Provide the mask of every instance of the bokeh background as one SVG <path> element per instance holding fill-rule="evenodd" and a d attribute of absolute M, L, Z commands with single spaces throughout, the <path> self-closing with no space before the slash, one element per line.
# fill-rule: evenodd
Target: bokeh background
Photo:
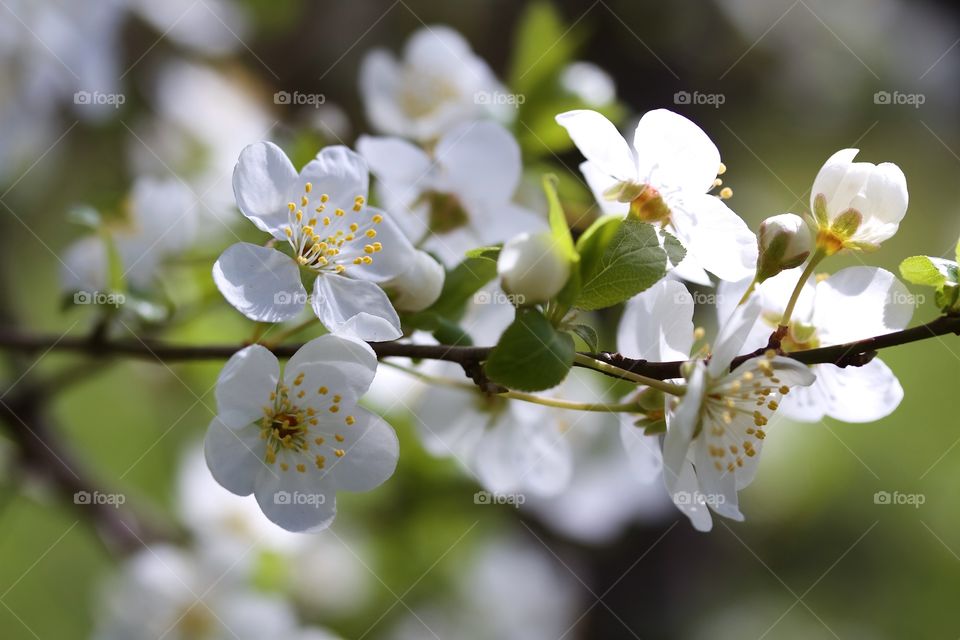
<path fill-rule="evenodd" d="M 864 260 L 895 271 L 901 259 L 916 254 L 951 256 L 960 230 L 960 11 L 954 3 L 923 0 L 729 0 L 675 3 L 609 0 L 530 3 L 510 0 L 325 2 L 249 0 L 0 1 L 0 314 L 6 327 L 82 336 L 95 322 L 90 309 L 64 303 L 59 255 L 86 230 L 68 215 L 82 204 L 114 216 L 137 175 L 182 179 L 195 190 L 205 215 L 234 216 L 228 178 L 239 149 L 258 139 L 276 140 L 300 163 L 322 146 L 369 132 L 357 83 L 360 61 L 375 46 L 396 50 L 423 25 L 446 24 L 460 31 L 511 90 L 526 96 L 513 124 L 533 180 L 544 167 L 559 173 L 571 208 L 590 205 L 575 169 L 580 158 L 550 118 L 571 100 L 551 88 L 571 61 L 588 61 L 608 72 L 617 96 L 605 106 L 624 129 L 647 109 L 669 107 L 700 123 L 720 148 L 734 196 L 730 204 L 753 228 L 767 215 L 807 208 L 810 185 L 822 161 L 839 148 L 856 146 L 865 160 L 899 163 L 909 180 L 911 207 L 898 235 Z M 907 393 L 897 412 L 876 424 L 781 424 L 768 442 L 756 482 L 740 496 L 747 522 L 718 521 L 712 534 L 698 534 L 663 499 L 612 476 L 561 506 L 476 505 L 476 486 L 451 462 L 425 454 L 404 411 L 391 416 L 400 433 L 402 453 L 397 475 L 376 493 L 342 497 L 336 526 L 312 541 L 313 580 L 297 584 L 264 552 L 257 586 L 284 592 L 303 618 L 349 638 L 847 638 L 958 637 L 960 584 L 960 428 L 952 406 L 960 367 L 960 343 L 949 336 L 883 352 Z M 51 433 L 98 483 L 122 493 L 154 522 L 178 531 L 184 518 L 182 483 L 185 452 L 195 450 L 215 407 L 211 388 L 221 365 L 101 361 L 39 352 L 28 358 L 5 357 L 1 401 L 35 386 L 50 391 L 39 410 Z M 61 497 L 37 464 L 25 466 L 5 423 L 0 453 L 0 638 L 88 638 L 100 614 L 99 592 L 120 562 L 90 520 L 90 511 Z M 166 297 L 178 304 L 171 316 L 157 300 L 142 303 L 158 320 L 136 331 L 184 342 L 236 342 L 248 336 L 250 327 L 217 294 L 208 275 L 214 257 L 236 238 L 218 233 L 180 260 L 166 280 Z M 119 108 L 75 104 L 74 92 L 100 86 L 125 97 Z M 275 104 L 276 91 L 323 94 L 322 106 Z M 922 495 L 922 505 L 876 504 L 879 491 Z M 918 298 L 917 323 L 937 314 L 932 301 Z M 859 261 L 847 257 L 829 265 L 831 271 Z M 615 327 L 615 317 L 600 317 L 601 326 Z"/>

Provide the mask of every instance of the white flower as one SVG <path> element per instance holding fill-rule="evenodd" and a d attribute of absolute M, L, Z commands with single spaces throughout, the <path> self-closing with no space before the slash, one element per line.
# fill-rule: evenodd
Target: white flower
<path fill-rule="evenodd" d="M 126 218 L 115 224 L 108 224 L 105 233 L 109 234 L 121 266 L 124 279 L 135 288 L 145 288 L 150 285 L 163 261 L 189 248 L 195 236 L 196 220 L 195 202 L 189 189 L 176 180 L 159 181 L 151 178 L 140 178 L 135 182 L 124 212 Z M 102 291 L 109 286 L 108 247 L 101 236 L 93 235 L 75 242 L 65 252 L 61 274 L 64 288 L 69 291 L 90 290 Z"/>
<path fill-rule="evenodd" d="M 814 243 L 810 228 L 801 217 L 791 213 L 784 213 L 767 218 L 761 224 L 758 231 L 758 246 L 759 250 L 757 279 L 761 282 L 784 270 L 801 266 L 813 249 Z"/>
<path fill-rule="evenodd" d="M 748 360 L 730 372 L 732 359 L 742 352 L 745 341 L 761 310 L 755 300 L 738 308 L 721 332 L 708 363 L 698 359 L 688 368 L 686 392 L 667 414 L 667 430 L 663 444 L 664 481 L 674 502 L 684 510 L 697 529 L 707 531 L 713 525 L 704 504 L 722 516 L 737 520 L 744 519 L 738 508 L 738 491 L 752 482 L 765 433 L 764 428 L 784 397 L 796 387 L 810 385 L 816 379 L 808 367 L 788 358 L 769 353 Z"/>
<path fill-rule="evenodd" d="M 335 490 L 368 491 L 383 483 L 394 471 L 398 455 L 398 441 L 390 425 L 356 404 L 375 376 L 376 356 L 365 343 L 328 334 L 307 343 L 291 357 L 282 376 L 276 357 L 264 347 L 255 344 L 234 354 L 221 373 L 216 387 L 218 414 L 208 429 L 205 444 L 206 460 L 216 481 L 236 495 L 254 494 L 266 517 L 289 531 L 318 531 L 329 526 L 335 515 Z"/>
<path fill-rule="evenodd" d="M 368 173 L 363 158 L 343 146 L 326 147 L 298 174 L 282 150 L 268 141 L 251 145 L 242 152 L 232 179 L 240 211 L 260 229 L 291 246 L 292 256 L 275 249 L 247 243 L 235 243 L 220 256 L 213 268 L 213 278 L 227 301 L 253 321 L 279 322 L 291 319 L 301 311 L 308 297 L 301 281 L 301 269 L 315 277 L 310 305 L 327 330 L 371 341 L 391 340 L 401 336 L 399 319 L 385 292 L 377 285 L 406 271 L 414 251 L 408 240 L 385 213 L 367 205 Z"/>
<path fill-rule="evenodd" d="M 905 286 L 892 274 L 883 269 L 861 266 L 844 269 L 815 284 L 808 281 L 802 291 L 781 348 L 788 352 L 844 343 L 905 329 L 911 319 L 915 301 Z M 818 422 L 825 416 L 852 423 L 872 422 L 887 416 L 896 409 L 903 397 L 903 390 L 895 375 L 883 361 L 876 357 L 864 366 L 837 367 L 831 363 L 811 366 L 817 380 L 811 387 L 797 389 L 783 401 L 780 411 L 785 416 L 801 422 Z M 753 295 L 763 310 L 744 347 L 747 352 L 762 347 L 779 324 L 787 301 L 800 275 L 800 268 L 781 273 L 759 285 Z M 722 284 L 718 292 L 727 305 L 734 304 L 746 289 L 747 282 Z"/>
<path fill-rule="evenodd" d="M 496 97 L 504 95 L 504 90 L 486 63 L 474 54 L 462 36 L 451 28 L 443 26 L 426 26 L 411 36 L 406 45 L 402 61 L 398 61 L 390 52 L 380 49 L 370 52 L 363 61 L 360 73 L 360 88 L 370 123 L 378 132 L 424 141 L 434 140 L 457 124 L 485 117 L 498 111 L 505 113 L 512 106 L 497 103 Z"/>
<path fill-rule="evenodd" d="M 648 222 L 663 225 L 678 238 L 687 250 L 687 256 L 677 268 L 677 274 L 694 282 L 710 284 L 704 268 L 723 280 L 738 280 L 752 273 L 757 254 L 756 239 L 742 220 L 717 197 L 707 194 L 716 184 L 717 175 L 722 171 L 719 152 L 709 138 L 698 126 L 678 114 L 661 109 L 648 112 L 640 120 L 634 134 L 632 148 L 609 120 L 597 112 L 586 110 L 569 111 L 556 116 L 557 122 L 566 129 L 586 160 L 580 168 L 605 214 L 623 214 L 628 213 Z"/>
<path fill-rule="evenodd" d="M 836 153 L 827 160 L 816 176 L 811 193 L 811 208 L 819 229 L 818 244 L 830 254 L 845 249 L 874 249 L 895 234 L 908 206 L 908 194 L 905 176 L 898 166 L 888 162 L 877 165 L 865 162 L 854 162 L 858 149 L 844 149 Z"/>
<path fill-rule="evenodd" d="M 755 299 L 746 305 L 738 308 L 721 331 L 709 361 L 695 360 L 685 365 L 686 391 L 678 400 L 670 398 L 665 405 L 666 434 L 662 439 L 662 452 L 657 448 L 658 437 L 644 435 L 642 427 L 634 426 L 635 415 L 621 414 L 621 438 L 636 474 L 643 479 L 652 480 L 661 467 L 665 484 L 673 502 L 699 530 L 709 530 L 713 524 L 707 507 L 726 517 L 740 520 L 737 491 L 751 483 L 765 432 L 763 428 L 786 394 L 795 392 L 794 387 L 811 384 L 813 376 L 807 367 L 787 358 L 769 354 L 748 360 L 730 372 L 733 357 L 749 351 L 744 345 L 761 309 Z M 618 345 L 625 356 L 663 360 L 684 360 L 694 344 L 693 314 L 694 301 L 683 285 L 675 281 L 663 280 L 629 301 L 618 331 Z"/>
<path fill-rule="evenodd" d="M 98 625 L 92 636 L 96 640 L 154 640 L 161 637 L 173 640 L 262 640 L 266 638 L 290 637 L 298 630 L 295 612 L 281 599 L 264 595 L 244 584 L 235 573 L 225 572 L 218 564 L 210 565 L 204 556 L 192 554 L 173 547 L 160 545 L 143 550 L 126 561 L 121 573 L 103 589 Z"/>
<path fill-rule="evenodd" d="M 567 91 L 589 106 L 600 107 L 611 104 L 616 98 L 616 89 L 613 79 L 605 70 L 590 62 L 576 61 L 564 67 L 560 75 L 560 85 Z"/>
<path fill-rule="evenodd" d="M 397 276 L 388 281 L 383 283 L 384 288 L 391 292 L 395 309 L 414 312 L 425 309 L 434 303 L 439 297 L 442 291 L 445 279 L 445 269 L 428 253 L 422 250 L 416 252 L 407 269 Z"/>
<path fill-rule="evenodd" d="M 457 126 L 443 136 L 429 154 L 415 145 L 398 138 L 361 136 L 356 147 L 367 161 L 378 180 L 378 194 L 395 214 L 402 217 L 404 229 L 412 240 L 439 257 L 449 267 L 462 261 L 465 252 L 476 247 L 502 242 L 517 233 L 544 230 L 547 226 L 545 218 L 513 203 L 512 199 L 521 179 L 522 169 L 520 148 L 513 136 L 502 126 L 493 122 L 474 122 Z"/>
<path fill-rule="evenodd" d="M 504 245 L 499 255 L 497 268 L 504 291 L 517 297 L 517 304 L 530 304 L 548 301 L 561 291 L 570 276 L 571 264 L 558 245 L 551 231 L 544 231 L 534 234 L 524 233 L 513 238 Z"/>

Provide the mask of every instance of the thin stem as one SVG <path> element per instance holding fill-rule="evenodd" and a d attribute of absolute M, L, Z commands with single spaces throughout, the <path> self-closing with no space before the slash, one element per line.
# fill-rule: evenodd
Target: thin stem
<path fill-rule="evenodd" d="M 739 301 L 737 305 L 738 307 L 744 304 L 749 298 L 749 297 L 754 291 L 758 283 L 758 279 L 755 275 L 753 279 L 747 289 Z"/>
<path fill-rule="evenodd" d="M 632 413 L 643 412 L 637 403 L 593 403 L 569 401 L 556 398 L 551 398 L 515 391 L 506 391 L 497 395 L 511 399 L 562 409 L 592 412 L 628 412 Z"/>
<path fill-rule="evenodd" d="M 384 360 L 380 362 L 385 366 L 401 371 L 424 382 L 434 385 L 460 389 L 467 391 L 473 392 L 477 390 L 476 385 L 440 376 L 436 376 L 422 372 L 412 368 L 397 364 L 388 360 Z"/>
<path fill-rule="evenodd" d="M 826 257 L 826 253 L 822 248 L 818 248 L 811 257 L 800 277 L 790 298 L 780 322 L 780 328 L 788 327 L 796 305 L 807 281 L 813 273 L 818 264 Z"/>
<path fill-rule="evenodd" d="M 671 395 L 680 396 L 684 395 L 686 390 L 683 386 L 648 377 L 619 367 L 587 355 L 578 353 L 575 357 L 575 363 L 592 369 L 654 388 Z"/>

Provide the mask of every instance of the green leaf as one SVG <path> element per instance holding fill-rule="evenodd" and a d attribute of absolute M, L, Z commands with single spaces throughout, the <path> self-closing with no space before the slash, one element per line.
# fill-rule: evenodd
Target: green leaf
<path fill-rule="evenodd" d="M 579 255 L 575 248 L 571 232 L 564 211 L 557 194 L 557 178 L 549 174 L 543 177 L 542 183 L 548 204 L 548 220 L 556 245 L 571 262 L 579 261 Z"/>
<path fill-rule="evenodd" d="M 940 258 L 925 256 L 913 256 L 902 261 L 900 265 L 900 272 L 904 279 L 913 284 L 929 286 L 939 289 L 946 284 L 956 284 L 958 274 L 957 263 Z"/>
<path fill-rule="evenodd" d="M 465 255 L 468 258 L 485 258 L 489 260 L 497 261 L 503 244 L 499 244 L 495 245 L 481 247 L 467 251 Z"/>
<path fill-rule="evenodd" d="M 589 310 L 608 307 L 624 301 L 648 288 L 666 275 L 668 254 L 660 244 L 656 229 L 650 224 L 629 218 L 621 221 L 616 225 L 608 224 L 593 234 L 594 240 L 581 251 L 582 265 L 582 289 L 574 306 Z"/>
<path fill-rule="evenodd" d="M 663 238 L 663 247 L 672 266 L 676 267 L 683 260 L 687 253 L 685 248 L 675 236 L 664 230 L 660 230 L 661 237 Z"/>
<path fill-rule="evenodd" d="M 460 346 L 472 346 L 473 342 L 472 337 L 458 324 L 443 317 L 437 318 L 436 327 L 433 331 L 433 336 L 440 344 Z"/>
<path fill-rule="evenodd" d="M 485 257 L 468 257 L 447 273 L 441 293 L 437 301 L 422 313 L 430 314 L 451 319 L 458 319 L 462 314 L 467 303 L 479 289 L 496 277 L 496 261 Z"/>
<path fill-rule="evenodd" d="M 518 311 L 516 318 L 503 334 L 485 364 L 486 375 L 493 381 L 514 389 L 526 391 L 537 391 L 551 388 L 563 381 L 573 364 L 575 354 L 574 341 L 570 335 L 556 330 L 550 322 L 536 309 L 524 309 Z"/>
<path fill-rule="evenodd" d="M 575 324 L 568 327 L 568 331 L 580 338 L 591 352 L 595 352 L 599 351 L 599 336 L 597 332 L 592 326 L 584 324 Z"/>

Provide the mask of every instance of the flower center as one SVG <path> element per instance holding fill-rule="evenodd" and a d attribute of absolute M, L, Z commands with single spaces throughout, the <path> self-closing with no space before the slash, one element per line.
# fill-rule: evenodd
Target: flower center
<path fill-rule="evenodd" d="M 735 377 L 728 375 L 721 379 L 709 390 L 704 403 L 701 435 L 707 439 L 708 451 L 718 471 L 734 472 L 745 464 L 744 456 L 750 458 L 755 456 L 766 433 L 763 429 L 768 423 L 770 417 L 778 408 L 783 396 L 789 393 L 790 387 L 777 378 L 772 363 L 775 353 L 769 350 L 764 356 L 749 361 L 754 364 Z"/>
<path fill-rule="evenodd" d="M 329 195 L 321 194 L 316 202 L 311 202 L 312 183 L 307 182 L 304 187 L 304 193 L 298 202 L 288 202 L 288 225 L 284 227 L 284 232 L 299 264 L 314 271 L 330 271 L 341 274 L 351 265 L 361 266 L 373 264 L 374 255 L 383 249 L 381 242 L 373 241 L 377 236 L 376 226 L 383 222 L 383 216 L 378 213 L 372 213 L 365 205 L 365 196 L 357 195 L 349 212 L 341 207 L 328 212 Z"/>
<path fill-rule="evenodd" d="M 280 382 L 276 391 L 271 393 L 272 405 L 263 406 L 263 417 L 259 422 L 260 436 L 266 443 L 264 461 L 272 466 L 278 463 L 280 470 L 286 472 L 292 467 L 303 474 L 309 463 L 322 470 L 326 468 L 327 455 L 331 454 L 338 459 L 346 455 L 345 442 L 347 438 L 341 431 L 337 418 L 325 418 L 321 421 L 320 416 L 340 414 L 342 396 L 333 392 L 326 385 L 309 391 L 304 386 L 304 373 L 296 377 L 291 387 Z M 356 423 L 356 418 L 348 414 L 342 421 L 348 428 Z"/>

